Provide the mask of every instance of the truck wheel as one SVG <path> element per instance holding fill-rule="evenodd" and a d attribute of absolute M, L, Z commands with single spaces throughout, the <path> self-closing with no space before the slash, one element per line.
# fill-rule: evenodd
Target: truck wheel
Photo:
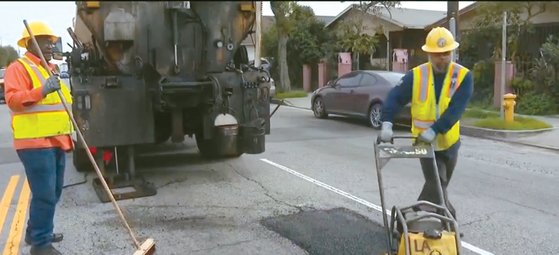
<path fill-rule="evenodd" d="M 85 149 L 80 146 L 76 143 L 76 147 L 73 151 L 73 164 L 78 172 L 93 172 L 94 170 L 92 165 L 85 151 Z"/>
<path fill-rule="evenodd" d="M 226 146 L 216 139 L 203 139 L 203 134 L 196 134 L 195 136 L 198 149 L 202 157 L 210 159 L 229 158 L 235 158 L 241 156 L 243 153 L 236 151 L 233 153 L 222 153 L 220 149 Z"/>
<path fill-rule="evenodd" d="M 240 66 L 240 64 L 244 64 L 247 65 L 249 61 L 247 47 L 241 44 L 235 53 L 234 58 L 235 65 Z"/>

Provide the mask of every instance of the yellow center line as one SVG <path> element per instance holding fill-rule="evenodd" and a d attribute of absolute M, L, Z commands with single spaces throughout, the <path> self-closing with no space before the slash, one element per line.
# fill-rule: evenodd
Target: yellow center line
<path fill-rule="evenodd" d="M 12 223 L 7 241 L 4 250 L 3 255 L 15 255 L 19 254 L 20 244 L 22 240 L 22 236 L 24 231 L 25 221 L 30 200 L 30 190 L 27 178 L 25 178 L 23 184 L 19 200 L 14 217 Z"/>
<path fill-rule="evenodd" d="M 7 186 L 1 201 L 0 202 L 0 232 L 1 234 L 4 224 L 5 220 L 13 198 L 13 196 L 19 180 L 20 175 L 12 175 Z"/>

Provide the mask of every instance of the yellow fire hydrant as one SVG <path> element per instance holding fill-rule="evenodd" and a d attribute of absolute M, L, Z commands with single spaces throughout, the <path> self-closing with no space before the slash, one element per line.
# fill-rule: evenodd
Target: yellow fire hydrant
<path fill-rule="evenodd" d="M 506 122 L 513 122 L 514 118 L 514 107 L 516 104 L 515 100 L 517 96 L 511 93 L 508 93 L 503 96 L 504 117 Z"/>

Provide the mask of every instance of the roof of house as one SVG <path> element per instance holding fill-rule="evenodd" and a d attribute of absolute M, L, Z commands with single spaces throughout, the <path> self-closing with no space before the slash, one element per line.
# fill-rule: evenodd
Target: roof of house
<path fill-rule="evenodd" d="M 380 11 L 379 18 L 398 26 L 402 28 L 415 29 L 422 29 L 432 24 L 436 21 L 446 17 L 446 11 L 421 10 L 417 9 L 401 8 L 389 8 L 390 12 L 389 10 L 381 6 Z M 354 8 L 358 7 L 357 3 L 348 7 L 334 18 L 333 20 L 326 24 L 327 27 L 334 23 L 338 19 Z M 372 15 L 376 15 L 370 10 L 367 12 Z"/>
<path fill-rule="evenodd" d="M 270 28 L 268 27 L 275 22 L 275 17 L 273 16 L 263 15 L 262 18 L 261 29 L 263 33 L 265 31 Z M 315 16 L 318 20 L 323 22 L 327 24 L 332 21 L 335 17 L 336 16 Z M 244 45 L 251 45 L 253 44 L 253 40 L 256 39 L 254 35 L 250 35 L 244 40 L 243 40 L 241 44 Z"/>

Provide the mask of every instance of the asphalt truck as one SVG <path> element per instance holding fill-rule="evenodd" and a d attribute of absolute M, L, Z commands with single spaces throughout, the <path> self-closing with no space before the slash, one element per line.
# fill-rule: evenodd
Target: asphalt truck
<path fill-rule="evenodd" d="M 117 199 L 156 195 L 156 190 L 152 185 L 137 177 L 135 163 L 135 146 L 167 142 L 182 143 L 186 136 L 194 137 L 199 151 L 203 156 L 211 158 L 237 157 L 243 154 L 257 154 L 265 152 L 265 135 L 270 133 L 270 73 L 257 65 L 249 65 L 248 49 L 240 43 L 248 36 L 260 38 L 261 3 L 254 1 L 177 1 L 159 2 L 77 1 L 73 27 L 67 29 L 73 41 L 71 52 L 65 52 L 73 102 L 72 111 L 88 145 L 97 149 L 95 156 L 103 173 L 111 188 L 134 187 L 134 191 L 115 194 Z M 93 168 L 82 145 L 77 142 L 72 161 L 78 171 L 87 171 Z M 100 151 L 115 151 L 117 171 L 107 171 Z M 92 183 L 101 201 L 108 202 L 98 178 Z M 258 53 L 254 59 L 261 59 Z"/>

